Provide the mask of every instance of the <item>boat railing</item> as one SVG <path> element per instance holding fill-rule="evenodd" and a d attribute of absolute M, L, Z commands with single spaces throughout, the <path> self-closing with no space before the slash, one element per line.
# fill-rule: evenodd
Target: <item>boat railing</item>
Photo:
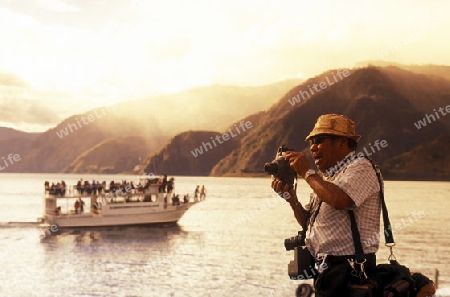
<path fill-rule="evenodd" d="M 88 189 L 80 188 L 76 185 L 70 185 L 64 188 L 60 187 L 56 188 L 46 188 L 45 193 L 46 197 L 59 198 L 66 198 L 98 196 L 110 196 L 111 198 L 124 197 L 128 195 L 145 194 L 159 194 L 158 187 L 152 185 L 148 188 L 140 187 L 126 188 L 128 187 L 116 187 L 112 189 L 106 188 L 94 188 Z"/>

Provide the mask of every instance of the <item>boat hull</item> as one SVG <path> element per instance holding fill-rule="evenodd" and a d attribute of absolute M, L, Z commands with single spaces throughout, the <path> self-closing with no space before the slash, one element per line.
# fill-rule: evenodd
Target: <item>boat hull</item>
<path fill-rule="evenodd" d="M 89 227 L 112 226 L 140 225 L 166 223 L 174 223 L 178 221 L 190 207 L 197 203 L 193 203 L 188 203 L 177 206 L 170 206 L 166 209 L 161 211 L 156 210 L 151 212 L 137 212 L 135 208 L 130 208 L 128 213 L 110 213 L 102 214 L 88 213 L 68 215 L 45 215 L 45 223 L 52 225 L 56 225 L 61 228 L 74 227 Z"/>

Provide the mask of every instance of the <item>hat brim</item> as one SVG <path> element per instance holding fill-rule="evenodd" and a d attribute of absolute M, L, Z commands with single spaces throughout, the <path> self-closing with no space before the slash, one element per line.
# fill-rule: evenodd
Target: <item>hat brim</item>
<path fill-rule="evenodd" d="M 330 130 L 332 129 L 326 128 L 315 128 L 305 139 L 305 141 L 309 141 L 312 137 L 319 135 L 325 134 L 330 135 L 334 135 L 348 138 L 352 139 L 356 141 L 358 141 L 363 137 L 360 135 L 353 135 L 344 133 L 340 131 Z"/>

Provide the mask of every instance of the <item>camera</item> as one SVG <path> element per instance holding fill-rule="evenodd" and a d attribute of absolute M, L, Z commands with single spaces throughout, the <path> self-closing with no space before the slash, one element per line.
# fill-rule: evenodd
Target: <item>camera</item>
<path fill-rule="evenodd" d="M 298 235 L 290 238 L 285 239 L 284 244 L 286 251 L 290 251 L 295 249 L 297 247 L 305 246 L 305 231 L 299 231 Z"/>
<path fill-rule="evenodd" d="M 315 261 L 314 259 L 305 245 L 305 240 L 306 230 L 298 231 L 298 235 L 290 238 L 285 239 L 284 244 L 287 251 L 294 250 L 294 260 L 290 261 L 288 265 L 288 274 L 291 279 L 304 280 L 314 278 L 318 273 L 315 267 Z"/>
<path fill-rule="evenodd" d="M 296 172 L 290 168 L 289 164 L 285 158 L 285 153 L 288 151 L 293 151 L 285 145 L 283 145 L 278 148 L 274 161 L 265 163 L 264 168 L 265 172 L 282 181 L 284 186 L 286 183 L 291 188 L 293 188 L 296 176 Z"/>

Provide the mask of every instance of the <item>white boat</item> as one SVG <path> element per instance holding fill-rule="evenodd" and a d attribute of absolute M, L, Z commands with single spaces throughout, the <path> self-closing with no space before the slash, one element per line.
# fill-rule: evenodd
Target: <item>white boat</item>
<path fill-rule="evenodd" d="M 102 189 L 99 191 L 92 191 L 88 194 L 84 191 L 76 188 L 78 186 L 72 186 L 67 189 L 55 191 L 46 189 L 44 197 L 44 215 L 42 219 L 44 225 L 56 226 L 60 228 L 137 225 L 163 223 L 173 223 L 178 221 L 190 207 L 200 202 L 197 198 L 193 202 L 188 196 L 180 199 L 172 193 L 162 192 L 157 184 L 150 184 L 144 188 L 137 188 L 131 187 L 123 189 L 120 191 L 106 191 Z"/>

